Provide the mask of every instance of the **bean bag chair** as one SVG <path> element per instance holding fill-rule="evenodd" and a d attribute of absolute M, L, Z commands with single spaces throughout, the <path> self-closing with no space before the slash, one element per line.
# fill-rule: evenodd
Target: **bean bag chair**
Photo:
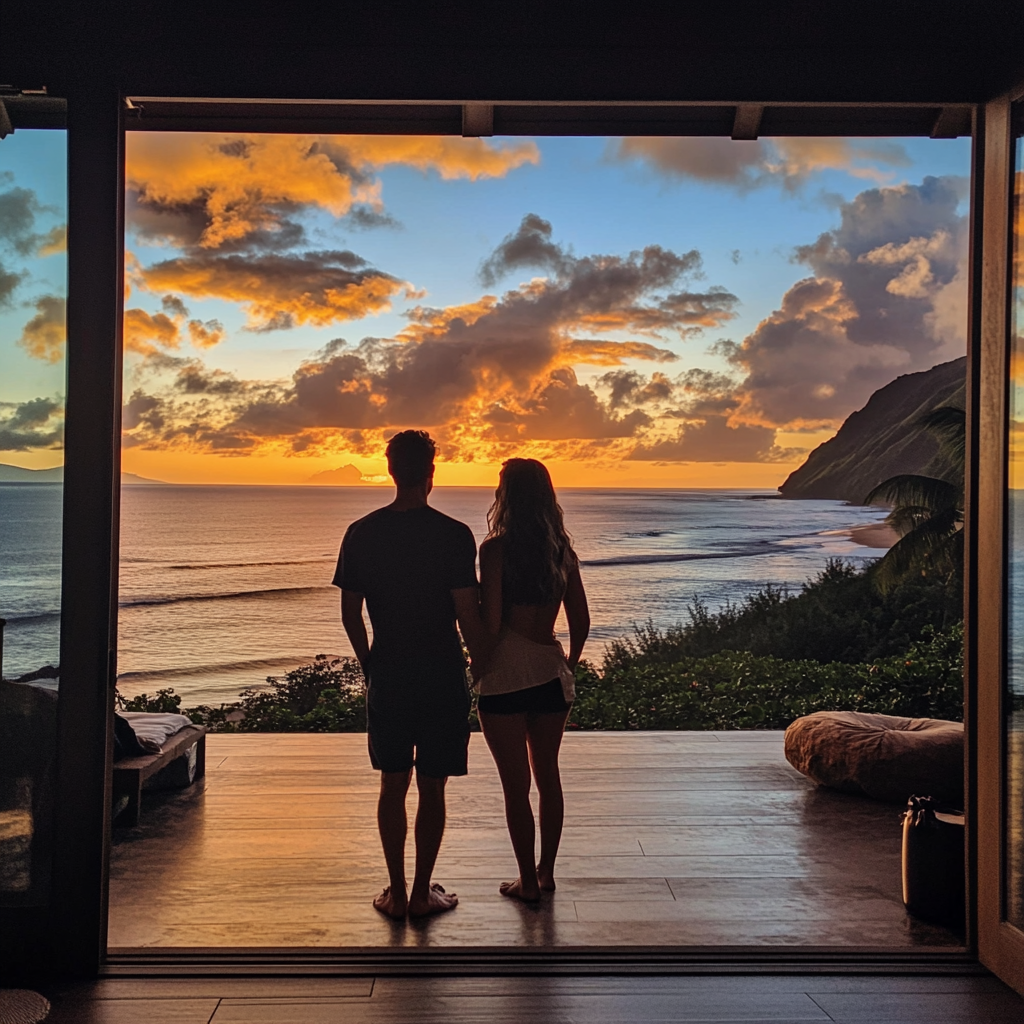
<path fill-rule="evenodd" d="M 911 795 L 930 796 L 943 803 L 963 807 L 964 740 L 962 723 L 929 719 L 917 719 L 842 711 L 815 713 L 796 720 L 785 732 L 785 752 L 787 759 L 798 771 L 823 786 L 884 801 L 905 804 Z"/>

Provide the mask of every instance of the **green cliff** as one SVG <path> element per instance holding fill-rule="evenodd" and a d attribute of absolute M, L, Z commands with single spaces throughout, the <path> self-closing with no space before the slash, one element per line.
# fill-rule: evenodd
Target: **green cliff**
<path fill-rule="evenodd" d="M 934 366 L 926 371 L 901 376 L 873 394 L 865 406 L 848 417 L 836 435 L 813 450 L 803 465 L 792 473 L 779 488 L 783 498 L 837 499 L 859 504 L 876 485 L 897 474 L 920 473 L 941 477 L 947 475 L 947 468 L 942 462 L 934 436 L 918 425 L 922 414 L 940 405 L 948 404 L 964 408 L 966 357 Z"/>

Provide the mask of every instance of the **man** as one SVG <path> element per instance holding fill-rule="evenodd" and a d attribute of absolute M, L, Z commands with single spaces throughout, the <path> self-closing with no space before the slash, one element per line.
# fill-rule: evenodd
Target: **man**
<path fill-rule="evenodd" d="M 394 501 L 350 525 L 343 540 L 334 585 L 341 588 L 342 622 L 367 680 L 367 719 L 370 761 L 381 774 L 378 825 L 390 881 L 373 906 L 389 918 L 422 917 L 454 909 L 459 899 L 430 881 L 445 827 L 445 787 L 448 776 L 466 776 L 470 705 L 463 652 L 456 626 L 456 618 L 472 653 L 484 638 L 479 614 L 475 541 L 470 528 L 430 507 L 436 445 L 425 431 L 407 430 L 393 436 L 387 446 L 388 468 L 398 490 Z M 415 826 L 416 867 L 411 891 L 407 891 L 405 871 L 406 798 L 414 766 L 419 797 Z M 369 644 L 362 612 L 364 600 L 373 630 L 373 647 Z"/>

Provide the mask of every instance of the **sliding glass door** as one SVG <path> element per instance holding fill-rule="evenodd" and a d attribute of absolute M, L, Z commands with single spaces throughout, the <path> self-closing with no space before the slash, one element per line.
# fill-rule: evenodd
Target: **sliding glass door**
<path fill-rule="evenodd" d="M 989 968 L 1020 991 L 1024 991 L 1024 219 L 1024 103 L 1005 96 L 984 108 L 983 215 L 976 224 L 983 232 L 977 247 L 974 295 L 976 344 L 972 457 L 975 461 L 972 541 L 973 665 L 976 677 L 970 711 L 974 786 L 976 932 L 979 957 Z"/>

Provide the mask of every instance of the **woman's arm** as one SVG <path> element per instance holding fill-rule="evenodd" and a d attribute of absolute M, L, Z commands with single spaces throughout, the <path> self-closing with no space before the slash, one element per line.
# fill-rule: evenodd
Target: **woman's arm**
<path fill-rule="evenodd" d="M 481 617 L 485 631 L 494 639 L 501 632 L 503 618 L 502 595 L 502 553 L 500 540 L 491 540 L 484 541 L 480 549 L 481 605 Z"/>
<path fill-rule="evenodd" d="M 567 659 L 571 668 L 575 669 L 581 657 L 590 627 L 590 613 L 578 565 L 571 572 L 567 580 L 566 591 L 563 602 L 570 633 L 570 649 Z"/>

